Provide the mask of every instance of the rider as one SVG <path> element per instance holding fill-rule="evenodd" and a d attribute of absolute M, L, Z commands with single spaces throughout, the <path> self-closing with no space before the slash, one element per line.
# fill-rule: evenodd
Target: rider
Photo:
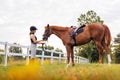
<path fill-rule="evenodd" d="M 36 57 L 36 50 L 37 44 L 44 44 L 46 42 L 42 40 L 37 40 L 37 37 L 35 35 L 37 28 L 35 26 L 31 26 L 30 29 L 30 36 L 31 44 L 30 48 L 31 52 L 31 61 L 34 61 Z"/>

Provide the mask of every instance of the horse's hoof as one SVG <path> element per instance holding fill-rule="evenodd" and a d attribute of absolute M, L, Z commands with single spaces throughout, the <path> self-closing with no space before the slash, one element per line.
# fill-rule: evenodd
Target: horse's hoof
<path fill-rule="evenodd" d="M 76 64 L 72 64 L 73 68 L 75 65 Z"/>
<path fill-rule="evenodd" d="M 66 69 L 70 67 L 70 64 L 67 64 Z"/>
<path fill-rule="evenodd" d="M 108 63 L 109 66 L 111 66 L 111 63 Z"/>

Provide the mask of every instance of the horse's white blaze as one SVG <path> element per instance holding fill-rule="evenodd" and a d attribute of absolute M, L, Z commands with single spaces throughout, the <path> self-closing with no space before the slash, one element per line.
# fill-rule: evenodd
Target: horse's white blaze
<path fill-rule="evenodd" d="M 111 58 L 110 54 L 107 55 L 108 59 L 108 64 L 112 63 L 111 62 Z"/>

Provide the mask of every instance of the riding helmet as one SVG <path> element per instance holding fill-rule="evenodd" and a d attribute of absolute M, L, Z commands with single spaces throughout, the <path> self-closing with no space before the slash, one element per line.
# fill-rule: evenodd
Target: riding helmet
<path fill-rule="evenodd" d="M 34 30 L 38 30 L 35 26 L 31 26 L 30 29 L 30 31 Z"/>

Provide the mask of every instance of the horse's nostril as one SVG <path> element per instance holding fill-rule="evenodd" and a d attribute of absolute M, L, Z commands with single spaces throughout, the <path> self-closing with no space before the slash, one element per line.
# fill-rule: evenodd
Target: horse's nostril
<path fill-rule="evenodd" d="M 44 40 L 44 38 L 41 39 Z"/>
<path fill-rule="evenodd" d="M 46 41 L 48 39 L 45 37 L 43 37 L 43 40 Z"/>
<path fill-rule="evenodd" d="M 43 40 L 45 40 L 45 37 L 43 37 Z"/>

